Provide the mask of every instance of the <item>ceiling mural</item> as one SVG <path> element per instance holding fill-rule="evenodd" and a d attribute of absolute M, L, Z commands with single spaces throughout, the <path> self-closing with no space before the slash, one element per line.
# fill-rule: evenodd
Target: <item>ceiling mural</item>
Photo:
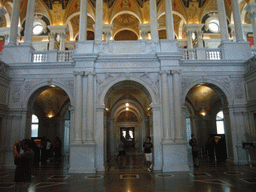
<path fill-rule="evenodd" d="M 134 16 L 130 14 L 124 14 L 120 15 L 116 18 L 114 19 L 113 24 L 120 25 L 118 26 L 123 26 L 127 27 L 128 26 L 139 25 L 139 20 Z"/>

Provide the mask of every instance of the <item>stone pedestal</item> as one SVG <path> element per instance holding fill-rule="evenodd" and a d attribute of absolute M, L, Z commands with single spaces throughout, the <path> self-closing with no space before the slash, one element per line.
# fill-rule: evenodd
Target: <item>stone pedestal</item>
<path fill-rule="evenodd" d="M 242 41 L 240 42 L 234 42 L 236 43 L 230 42 L 224 42 L 220 44 L 219 48 L 223 48 L 224 50 L 224 59 L 229 60 L 246 60 L 252 57 L 252 52 L 249 46 L 250 43 L 246 41 Z"/>
<path fill-rule="evenodd" d="M 76 45 L 76 53 L 78 54 L 93 53 L 94 51 L 94 41 L 79 41 Z"/>
<path fill-rule="evenodd" d="M 190 170 L 188 165 L 187 150 L 187 144 L 184 142 L 180 143 L 162 143 L 163 149 L 163 165 L 162 170 L 163 172 L 178 171 L 188 171 Z"/>
<path fill-rule="evenodd" d="M 95 162 L 95 144 L 80 144 L 82 145 L 71 144 L 70 149 L 70 166 L 69 173 L 95 173 L 96 171 Z"/>
<path fill-rule="evenodd" d="M 32 45 L 21 45 L 17 46 L 13 45 L 5 45 L 4 48 L 4 52 L 2 54 L 2 61 L 4 61 L 6 63 L 30 63 L 32 60 L 31 56 L 31 52 L 35 50 L 34 49 Z"/>

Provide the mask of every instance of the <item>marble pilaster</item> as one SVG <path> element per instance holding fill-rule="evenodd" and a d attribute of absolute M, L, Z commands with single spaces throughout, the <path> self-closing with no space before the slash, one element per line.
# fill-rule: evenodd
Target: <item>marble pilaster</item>
<path fill-rule="evenodd" d="M 180 78 L 181 70 L 171 70 L 171 74 L 173 75 L 173 98 L 174 106 L 175 112 L 174 110 L 175 128 L 175 141 L 180 141 L 184 139 L 184 137 L 182 134 L 182 119 L 181 114 L 182 116 L 181 105 L 181 99 L 180 101 L 181 95 L 181 91 L 180 89 L 181 85 Z"/>
<path fill-rule="evenodd" d="M 89 143 L 94 143 L 94 77 L 95 73 L 93 72 L 89 72 L 86 74 L 88 79 L 87 82 L 87 100 L 86 111 L 87 129 L 86 142 Z"/>
<path fill-rule="evenodd" d="M 161 75 L 162 81 L 162 108 L 163 116 L 163 140 L 170 140 L 171 138 L 170 121 L 170 109 L 169 103 L 168 80 L 167 76 L 168 76 L 169 71 L 161 71 L 160 73 Z"/>
<path fill-rule="evenodd" d="M 65 38 L 68 36 L 64 33 L 60 33 L 59 36 L 60 34 L 60 46 L 59 50 L 62 51 L 66 50 L 65 49 Z"/>
<path fill-rule="evenodd" d="M 82 102 L 83 94 L 83 80 L 84 72 L 82 71 L 76 72 L 76 71 L 74 72 L 75 78 L 75 107 L 74 111 L 75 115 L 75 121 L 74 134 L 74 138 L 73 143 L 78 144 L 82 144 L 82 112 L 83 100 Z"/>

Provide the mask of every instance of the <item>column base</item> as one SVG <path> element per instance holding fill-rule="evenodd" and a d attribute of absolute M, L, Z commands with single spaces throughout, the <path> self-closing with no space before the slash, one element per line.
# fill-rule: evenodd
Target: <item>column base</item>
<path fill-rule="evenodd" d="M 95 144 L 71 144 L 70 149 L 70 167 L 69 172 L 72 173 L 94 173 L 96 172 L 95 157 Z"/>
<path fill-rule="evenodd" d="M 182 142 L 183 143 L 175 143 L 163 144 L 163 165 L 162 170 L 163 172 L 178 171 L 189 171 L 190 169 L 188 165 L 187 151 L 187 147 L 186 143 Z"/>

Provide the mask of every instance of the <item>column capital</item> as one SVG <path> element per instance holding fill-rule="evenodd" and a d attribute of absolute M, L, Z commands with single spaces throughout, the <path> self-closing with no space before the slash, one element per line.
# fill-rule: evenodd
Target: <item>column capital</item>
<path fill-rule="evenodd" d="M 68 31 L 68 27 L 65 25 L 50 25 L 49 27 L 48 25 L 48 29 L 49 29 L 51 33 L 59 34 L 64 33 L 64 34 Z"/>
<path fill-rule="evenodd" d="M 172 70 L 170 71 L 172 75 L 177 74 L 181 75 L 180 74 L 182 73 L 182 70 L 180 69 L 178 70 Z"/>
<path fill-rule="evenodd" d="M 185 24 L 184 29 L 188 32 L 194 32 L 201 31 L 204 26 L 204 24 Z"/>
<path fill-rule="evenodd" d="M 84 76 L 85 74 L 85 72 L 83 71 L 74 71 L 73 74 L 75 76 L 79 75 Z"/>
<path fill-rule="evenodd" d="M 160 75 L 167 74 L 167 75 L 170 74 L 170 70 L 160 70 L 159 73 Z"/>
<path fill-rule="evenodd" d="M 95 76 L 96 75 L 95 71 L 88 71 L 90 72 L 85 72 L 85 74 L 86 76 L 91 75 Z"/>

